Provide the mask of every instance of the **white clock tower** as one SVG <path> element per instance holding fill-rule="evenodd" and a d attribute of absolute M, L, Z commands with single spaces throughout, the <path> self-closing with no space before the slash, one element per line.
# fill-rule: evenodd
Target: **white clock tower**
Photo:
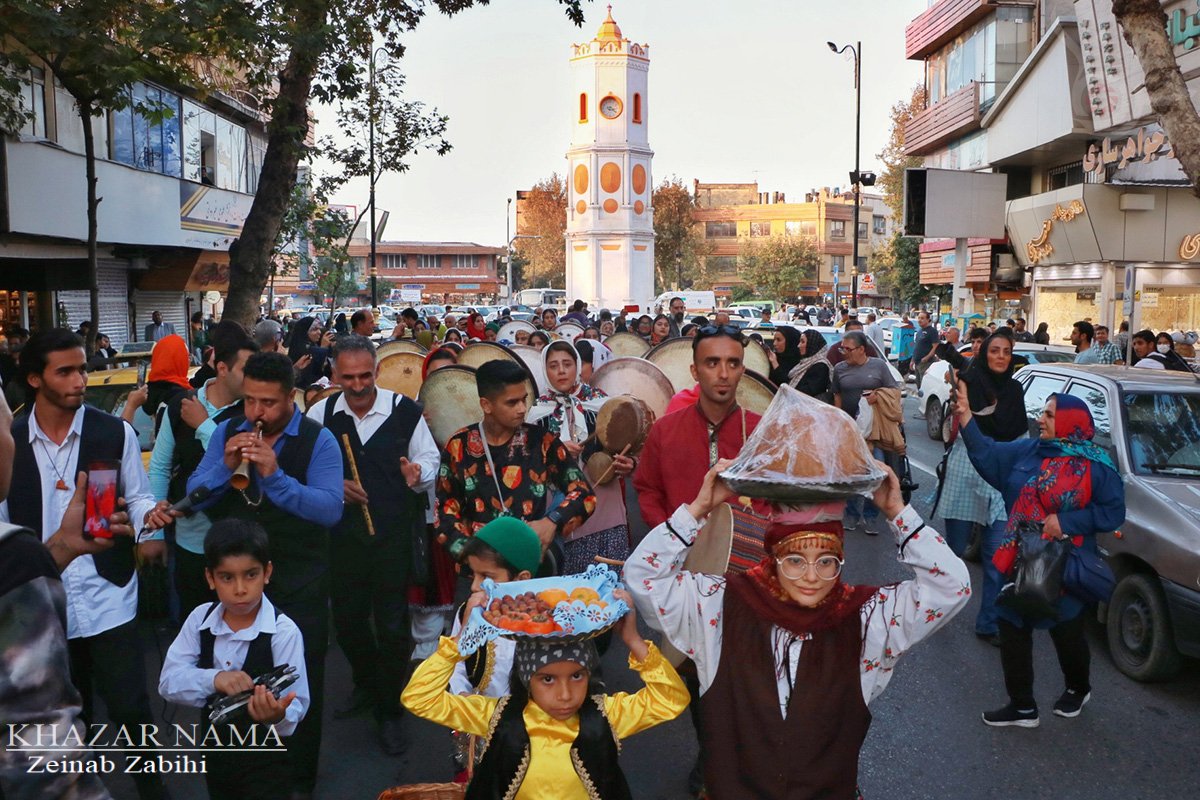
<path fill-rule="evenodd" d="M 568 152 L 568 198 L 566 240 L 566 291 L 568 303 L 583 298 L 590 306 L 618 310 L 630 304 L 647 308 L 654 298 L 654 245 L 651 162 L 653 153 L 647 142 L 649 45 L 639 45 L 622 36 L 609 8 L 607 17 L 591 42 L 574 45 L 571 66 L 574 94 L 572 109 L 575 119 L 571 146 Z"/>

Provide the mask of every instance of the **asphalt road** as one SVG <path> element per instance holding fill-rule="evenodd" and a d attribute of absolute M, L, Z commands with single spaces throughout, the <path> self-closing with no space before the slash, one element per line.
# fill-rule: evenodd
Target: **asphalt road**
<path fill-rule="evenodd" d="M 1093 698 L 1079 717 L 1069 720 L 1052 716 L 1050 709 L 1063 687 L 1050 640 L 1044 633 L 1035 636 L 1036 693 L 1043 714 L 1039 729 L 991 729 L 980 722 L 980 712 L 1006 703 L 997 650 L 972 635 L 977 599 L 964 612 L 902 660 L 886 692 L 871 705 L 873 722 L 860 759 L 860 785 L 868 799 L 917 800 L 934 797 L 991 799 L 1118 800 L 1197 797 L 1199 780 L 1197 721 L 1200 717 L 1200 668 L 1193 662 L 1170 684 L 1139 684 L 1118 673 L 1108 656 L 1102 628 L 1091 627 Z M 341 704 L 349 688 L 348 666 L 335 645 L 329 652 L 325 733 L 317 797 L 326 800 L 368 800 L 390 785 L 447 780 L 451 777 L 449 735 L 440 727 L 410 718 L 407 722 L 413 745 L 403 758 L 382 755 L 369 719 L 333 720 L 331 709 Z M 628 740 L 620 758 L 636 799 L 686 799 L 686 778 L 697 751 L 692 726 L 686 715 Z M 896 549 L 886 532 L 878 537 L 853 532 L 847 543 L 847 578 L 852 582 L 884 583 L 911 577 L 896 561 Z M 941 445 L 928 439 L 920 422 L 909 421 L 909 443 L 915 477 L 920 486 L 912 500 L 918 511 L 928 514 L 935 486 L 931 472 L 941 455 Z M 605 656 L 605 673 L 613 690 L 635 690 L 639 683 L 624 665 L 626 654 L 618 644 Z M 202 778 L 179 777 L 168 780 L 174 798 L 204 798 Z M 118 798 L 136 798 L 130 779 L 118 778 L 111 784 Z M 149 656 L 150 674 L 157 677 L 158 655 Z M 635 537 L 646 531 L 633 511 Z M 979 567 L 971 564 L 972 580 L 979 580 Z"/>

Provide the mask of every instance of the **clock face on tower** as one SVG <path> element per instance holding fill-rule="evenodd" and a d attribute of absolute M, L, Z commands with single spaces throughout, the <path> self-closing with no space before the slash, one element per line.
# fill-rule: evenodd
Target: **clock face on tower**
<path fill-rule="evenodd" d="M 619 117 L 622 112 L 622 103 L 618 98 L 612 95 L 608 95 L 601 100 L 599 104 L 599 110 L 604 117 L 611 120 Z"/>

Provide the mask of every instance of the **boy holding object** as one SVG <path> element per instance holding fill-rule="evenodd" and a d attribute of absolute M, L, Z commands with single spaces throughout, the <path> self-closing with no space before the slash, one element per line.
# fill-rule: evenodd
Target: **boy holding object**
<path fill-rule="evenodd" d="M 213 524 L 205 538 L 206 579 L 219 601 L 192 610 L 167 654 L 160 677 L 159 692 L 168 701 L 202 708 L 202 729 L 209 737 L 208 713 L 215 695 L 231 696 L 253 689 L 247 709 L 251 722 L 219 726 L 215 736 L 230 752 L 213 747 L 206 754 L 208 791 L 212 797 L 285 798 L 290 794 L 291 778 L 287 755 L 278 738 L 292 735 L 311 702 L 305 669 L 303 637 L 292 619 L 278 612 L 263 593 L 274 569 L 269 558 L 266 532 L 257 523 L 231 518 Z M 286 664 L 297 668 L 297 679 L 288 695 L 278 699 L 264 686 L 254 686 L 254 678 Z M 252 725 L 259 752 L 233 752 L 230 740 L 248 742 Z"/>

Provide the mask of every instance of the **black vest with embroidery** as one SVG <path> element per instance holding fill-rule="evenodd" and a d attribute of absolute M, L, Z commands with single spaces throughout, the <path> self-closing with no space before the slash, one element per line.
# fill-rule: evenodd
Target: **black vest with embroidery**
<path fill-rule="evenodd" d="M 43 535 L 41 475 L 29 435 L 29 414 L 23 414 L 13 422 L 12 431 L 15 446 L 12 481 L 8 497 L 9 516 L 11 523 L 27 527 Z M 85 406 L 75 471 L 63 477 L 70 492 L 74 491 L 76 472 L 87 470 L 89 464 L 99 461 L 121 462 L 124 450 L 126 422 L 91 406 Z M 116 536 L 113 547 L 104 552 L 91 556 L 98 574 L 113 584 L 123 587 L 129 583 L 136 570 L 133 539 L 127 536 Z M 118 493 L 123 494 L 125 487 L 118 484 Z"/>
<path fill-rule="evenodd" d="M 397 395 L 388 418 L 364 445 L 359 438 L 353 418 L 345 412 L 333 412 L 341 393 L 336 393 L 325 400 L 324 426 L 333 433 L 338 442 L 343 464 L 343 474 L 347 480 L 352 479 L 352 473 L 345 450 L 343 436 L 349 437 L 361 481 L 368 497 L 376 541 L 397 537 L 407 541 L 413 535 L 414 521 L 421 508 L 419 496 L 409 488 L 400 470 L 399 459 L 408 455 L 411 438 L 421 418 L 421 406 L 409 398 Z M 361 509 L 348 505 L 343 519 L 334 530 L 335 535 L 351 535 L 366 541 L 371 540 Z M 412 548 L 402 548 L 408 554 Z"/>
<path fill-rule="evenodd" d="M 165 412 L 167 421 L 171 427 L 175 445 L 172 455 L 167 499 L 173 504 L 187 496 L 186 485 L 188 480 L 201 462 L 206 450 L 196 436 L 196 430 L 183 420 L 181 412 L 182 401 L 186 398 L 196 398 L 196 392 L 177 393 L 167 404 Z M 243 414 L 243 402 L 238 402 L 218 411 L 211 419 L 216 424 Z"/>
<path fill-rule="evenodd" d="M 293 597 L 311 584 L 324 578 L 328 570 L 329 530 L 319 524 L 302 519 L 289 511 L 278 507 L 264 494 L 252 468 L 250 486 L 243 493 L 230 488 L 206 512 L 211 519 L 237 518 L 255 521 L 266 530 L 274 568 L 268 594 L 274 604 Z M 284 436 L 284 443 L 277 457 L 278 468 L 302 484 L 306 484 L 307 473 L 317 439 L 322 429 L 319 423 L 301 416 L 298 436 Z M 210 442 L 210 446 L 224 446 L 246 419 L 239 414 L 229 420 L 224 429 L 225 437 L 221 443 Z M 255 507 L 250 501 L 261 499 Z"/>

